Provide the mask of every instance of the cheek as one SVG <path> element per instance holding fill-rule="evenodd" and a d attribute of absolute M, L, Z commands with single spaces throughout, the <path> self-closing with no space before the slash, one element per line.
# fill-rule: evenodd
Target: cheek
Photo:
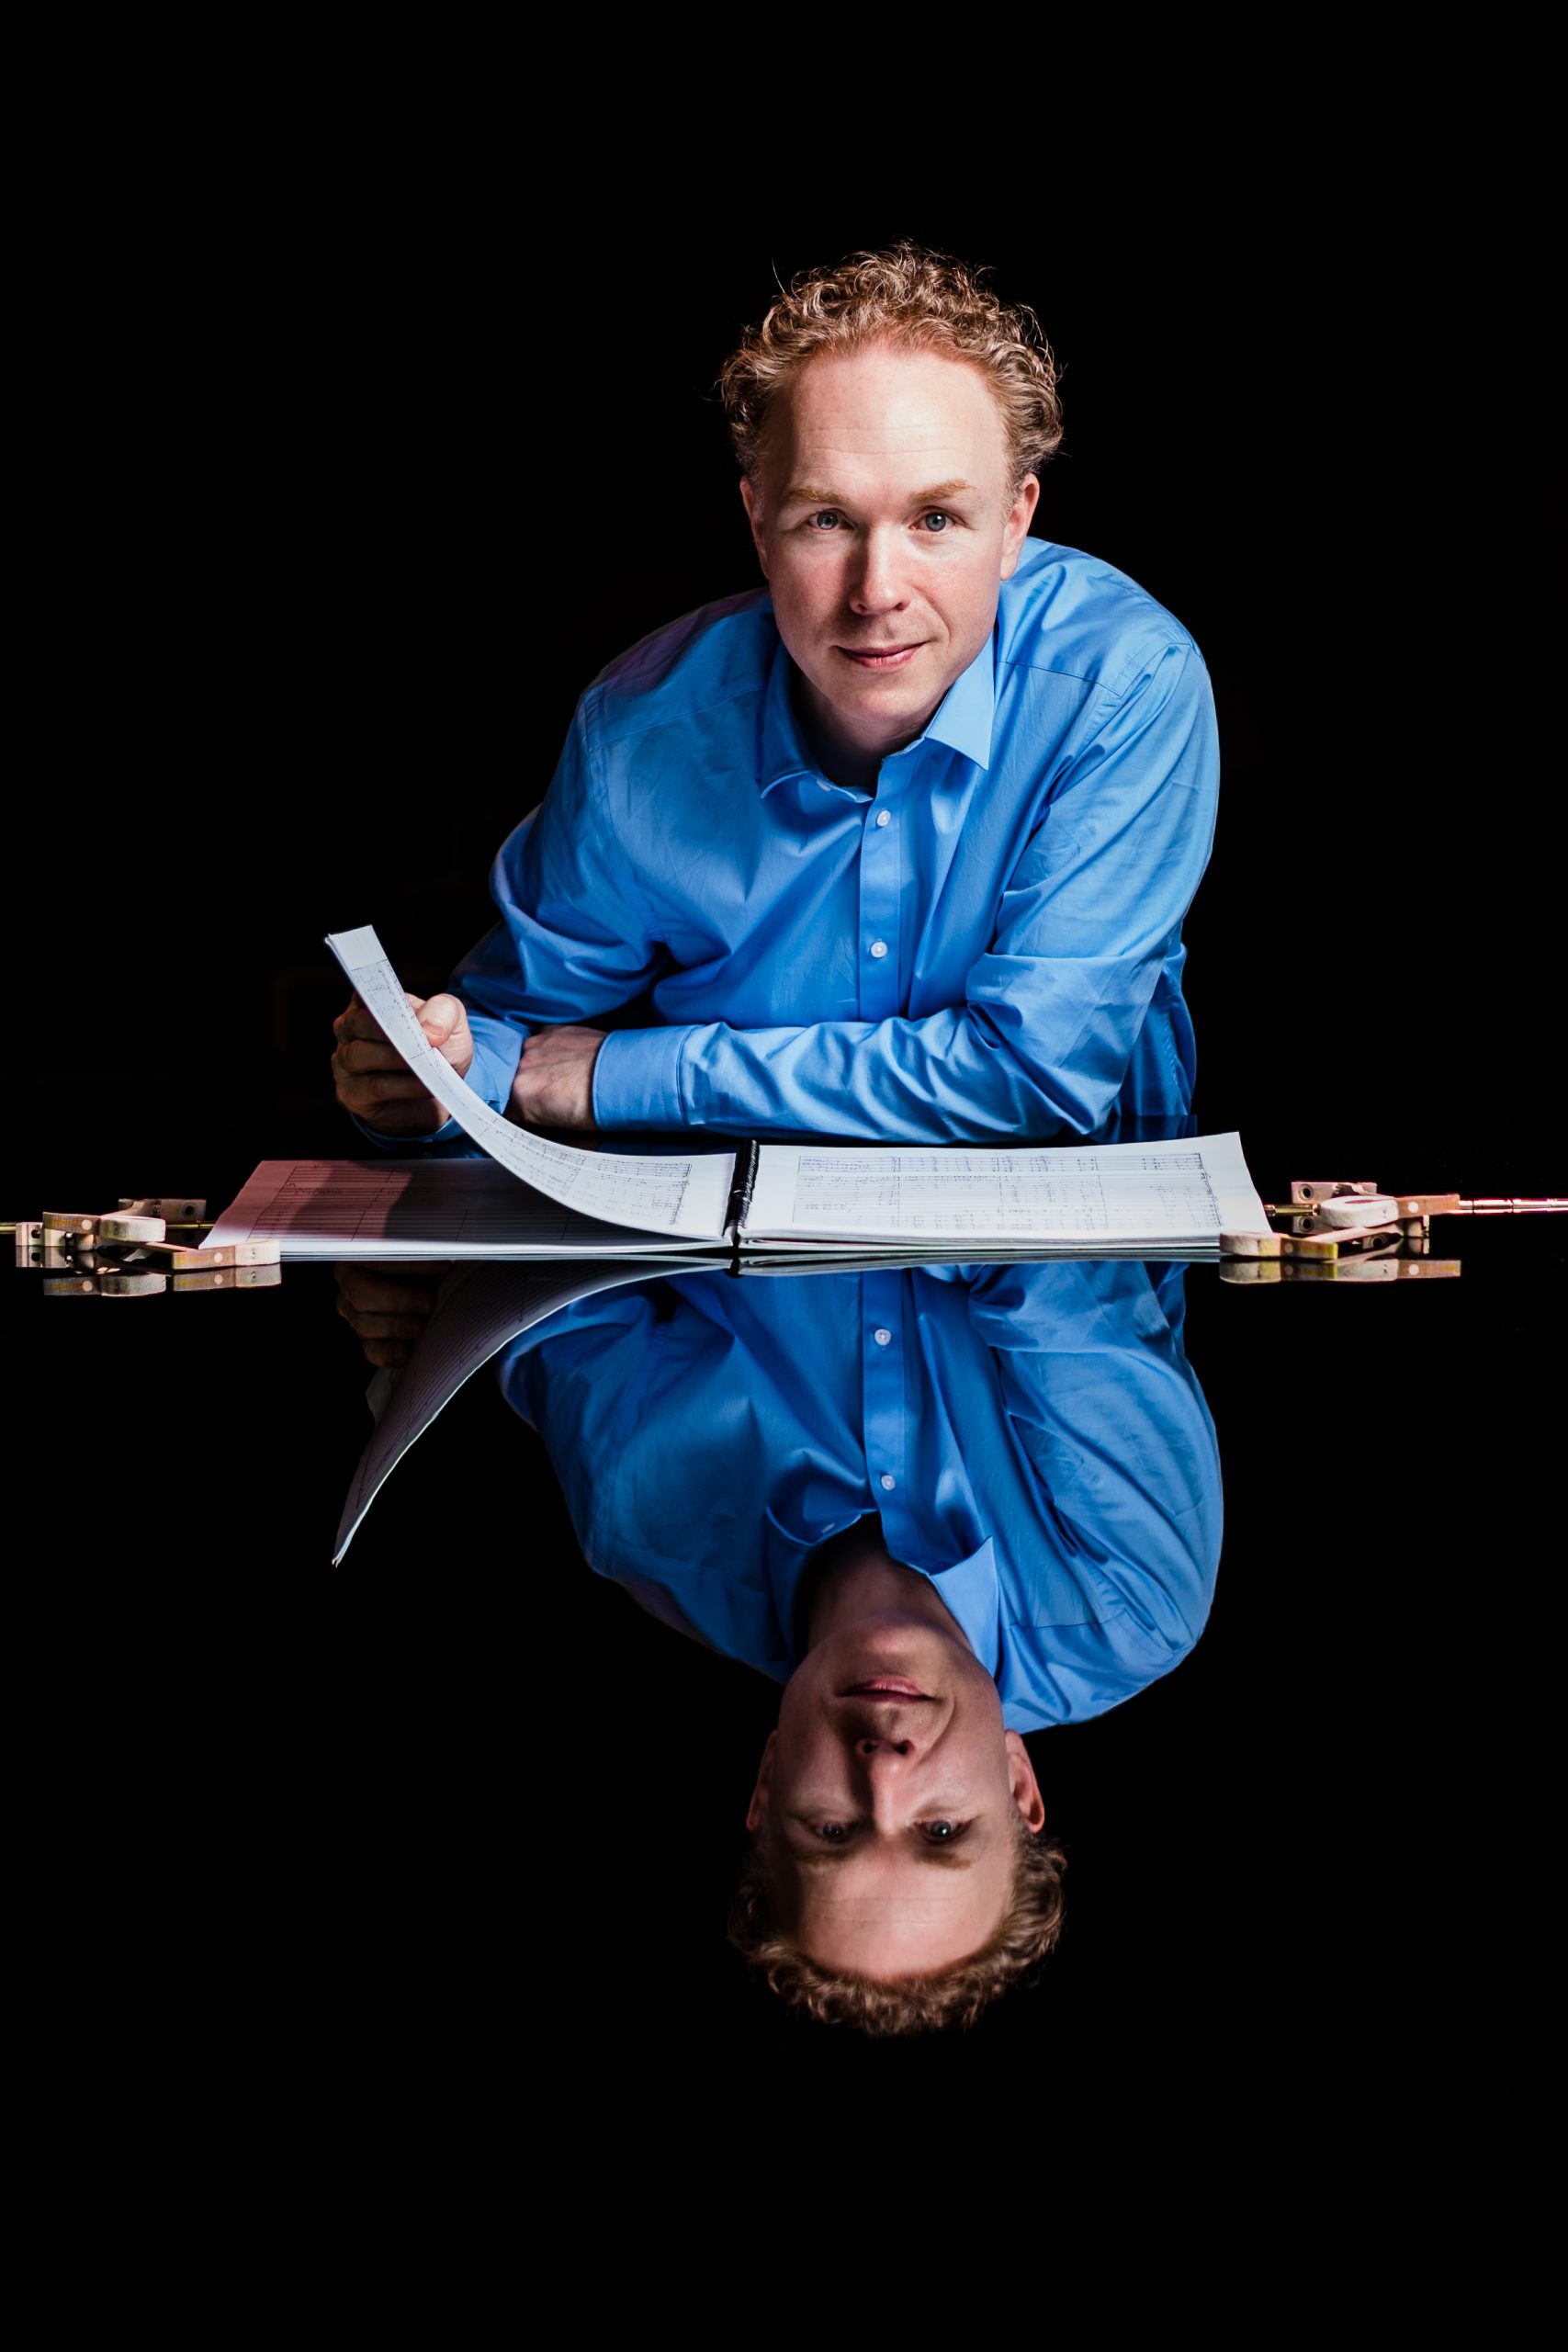
<path fill-rule="evenodd" d="M 838 601 L 842 567 L 830 550 L 817 548 L 803 556 L 793 551 L 782 558 L 775 557 L 770 576 L 776 592 L 786 598 L 792 609 L 802 612 L 829 608 Z"/>
<path fill-rule="evenodd" d="M 954 594 L 965 610 L 976 608 L 994 598 L 999 582 L 1001 552 L 999 543 L 968 550 L 961 565 L 955 567 Z"/>
<path fill-rule="evenodd" d="M 796 1774 L 820 1722 L 819 1710 L 808 1668 L 797 1668 L 780 1694 L 773 1758 L 775 1779 L 781 1771 Z"/>
<path fill-rule="evenodd" d="M 792 566 L 786 564 L 770 572 L 768 585 L 779 628 L 796 661 L 813 668 L 820 639 L 832 637 L 836 618 L 842 609 L 842 591 L 834 575 L 836 568 L 825 565 Z"/>
<path fill-rule="evenodd" d="M 972 1718 L 965 1723 L 963 1743 L 954 1755 L 954 1765 L 966 1798 L 976 1810 L 991 1810 L 1004 1815 L 1011 1802 L 1010 1764 L 998 1702 L 983 1694 L 977 1697 Z"/>
<path fill-rule="evenodd" d="M 942 581 L 933 583 L 932 601 L 947 620 L 955 637 L 984 637 L 993 622 L 1000 581 L 1000 547 L 968 556 L 962 565 L 953 565 Z"/>

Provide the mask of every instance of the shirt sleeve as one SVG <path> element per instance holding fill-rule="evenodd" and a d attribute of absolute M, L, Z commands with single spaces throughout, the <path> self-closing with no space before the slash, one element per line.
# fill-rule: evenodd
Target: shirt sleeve
<path fill-rule="evenodd" d="M 1016 1140 L 1021 1134 L 1093 1133 L 1112 1111 L 1163 968 L 1211 853 L 1218 785 L 1218 753 L 1212 690 L 1197 650 L 1184 644 L 1160 647 L 1113 699 L 1099 727 L 1054 787 L 1043 819 L 1001 895 L 992 942 L 968 973 L 964 1003 L 927 1016 L 738 1030 L 723 1023 L 615 1034 L 600 1051 L 594 1075 L 594 1114 L 601 1127 L 682 1125 L 750 1133 L 827 1133 L 871 1140 Z"/>
<path fill-rule="evenodd" d="M 982 1276 L 970 1295 L 972 1322 L 995 1352 L 1007 1414 L 1033 1469 L 1055 1553 L 1084 1595 L 1088 1611 L 1081 1623 L 1016 1625 L 1010 1631 L 1019 1666 L 1057 1721 L 1097 1710 L 1170 1669 L 1190 1648 L 1209 1618 L 1219 1560 L 1224 1522 L 1218 1451 L 1212 1417 L 1180 1341 L 1180 1268 L 1166 1269 L 1157 1282 L 1140 1261 L 1000 1266 Z"/>
<path fill-rule="evenodd" d="M 467 1004 L 477 1049 L 468 1081 L 496 1113 L 504 1114 L 524 1044 L 533 1027 L 593 1021 L 637 998 L 666 966 L 669 955 L 654 935 L 630 860 L 615 837 L 584 707 L 581 702 L 546 799 L 505 840 L 493 865 L 490 886 L 500 920 L 456 969 L 451 985 Z"/>

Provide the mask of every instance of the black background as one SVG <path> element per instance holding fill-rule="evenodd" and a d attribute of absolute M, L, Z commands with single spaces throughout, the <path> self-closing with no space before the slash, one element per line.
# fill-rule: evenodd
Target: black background
<path fill-rule="evenodd" d="M 480 137 L 424 152 L 365 109 L 346 119 L 298 95 L 268 136 L 249 115 L 147 141 L 120 176 L 59 196 L 31 260 L 17 685 L 33 754 L 21 790 L 6 910 L 35 1114 L 18 1124 L 18 1201 L 109 1116 L 239 1180 L 224 1129 L 267 1103 L 280 1149 L 333 1148 L 322 1066 L 341 989 L 322 933 L 373 922 L 410 986 L 434 987 L 488 921 L 488 859 L 547 783 L 576 695 L 608 657 L 660 621 L 755 579 L 713 379 L 731 343 L 793 269 L 904 232 L 991 266 L 998 291 L 1034 305 L 1061 362 L 1066 441 L 1045 476 L 1037 529 L 1122 564 L 1190 627 L 1213 673 L 1224 762 L 1218 845 L 1188 925 L 1204 1116 L 1212 1125 L 1288 1114 L 1312 1156 L 1339 1122 L 1393 1107 L 1422 1125 L 1424 1181 L 1525 1191 L 1554 1074 L 1559 760 L 1551 674 L 1560 614 L 1560 466 L 1529 128 L 1482 186 L 1402 139 L 1378 159 L 1366 107 L 1348 98 L 1313 151 L 1232 131 L 1223 176 L 1168 146 L 1115 173 L 1054 165 L 1038 228 L 1009 193 L 933 197 L 929 168 L 897 196 L 795 203 L 769 179 L 715 202 L 715 152 L 646 134 L 615 151 L 616 234 L 586 206 L 549 204 L 560 158 Z"/>
<path fill-rule="evenodd" d="M 1557 440 L 1529 125 L 1478 171 L 1352 92 L 1296 141 L 1232 125 L 1126 154 L 987 131 L 981 169 L 844 171 L 832 126 L 772 133 L 750 113 L 628 137 L 564 83 L 508 125 L 336 70 L 118 131 L 114 169 L 84 172 L 69 116 L 27 217 L 17 670 L 21 730 L 6 911 L 17 1030 L 9 1213 L 185 1183 L 226 1199 L 259 1157 L 352 1149 L 325 1069 L 340 987 L 322 933 L 373 922 L 409 986 L 433 988 L 488 920 L 487 859 L 547 784 L 576 693 L 645 629 L 754 576 L 712 381 L 731 342 L 791 270 L 899 233 L 950 246 L 1036 308 L 1062 364 L 1066 443 L 1044 481 L 1038 529 L 1121 563 L 1192 628 L 1213 673 L 1224 763 L 1218 847 L 1188 926 L 1203 1125 L 1241 1128 L 1261 1184 L 1318 1171 L 1480 1191 L 1562 1188 L 1551 1151 L 1558 1080 Z M 317 1561 L 362 1434 L 361 1367 L 309 1277 L 244 1302 L 201 1356 L 50 1356 L 52 1396 L 180 1397 L 200 1453 L 134 1584 L 106 1583 L 102 1506 L 65 1523 L 59 1566 L 74 1631 L 51 1690 L 75 1703 L 111 1650 L 139 1661 L 110 1716 L 129 1792 L 97 1825 L 151 1947 L 199 1894 L 217 1922 L 170 1982 L 242 2071 L 330 2046 L 362 2087 L 396 2044 L 403 2073 L 468 2086 L 710 2079 L 735 2047 L 764 2057 L 768 2099 L 787 2101 L 808 2042 L 735 1988 L 714 1937 L 732 1843 L 734 1758 L 767 1727 L 766 1688 L 637 1623 L 614 1592 L 558 1603 L 557 1645 L 602 1642 L 607 1707 L 629 1719 L 657 1672 L 670 1779 L 562 1778 L 539 1731 L 538 1629 L 503 1547 L 520 1511 L 492 1492 L 475 1544 L 444 1548 L 452 1480 L 516 1434 L 484 1383 L 436 1424 L 333 1583 Z M 1445 1706 L 1452 1644 L 1495 1604 L 1482 1533 L 1517 1567 L 1545 1497 L 1546 1261 L 1494 1240 L 1468 1246 L 1465 1326 L 1431 1299 L 1224 1298 L 1209 1274 L 1192 1345 L 1227 1451 L 1234 1560 L 1274 1556 L 1269 1587 L 1243 1582 L 1181 1675 L 1052 1756 L 1053 1804 L 1073 1848 L 1075 1917 L 1051 2007 L 983 2042 L 1081 2094 L 1174 2080 L 1241 2098 L 1516 2098 L 1531 2067 L 1529 1881 L 1537 1829 L 1508 1808 L 1532 1769 L 1542 1687 Z M 1401 1467 L 1346 1444 L 1309 1478 L 1272 1453 L 1292 1393 L 1355 1395 L 1416 1391 Z M 566 1576 L 567 1538 L 538 1462 L 517 1474 L 537 1583 Z M 558 1847 L 572 1838 L 570 1918 L 539 1909 L 517 1857 Z M 1437 1398 L 1464 1346 L 1471 1454 L 1459 1486 Z M 1217 1306 L 1295 1309 L 1256 1350 L 1218 1335 Z M 1384 1564 L 1371 1664 L 1348 1638 L 1372 1555 Z M 1407 1600 L 1412 1559 L 1447 1563 L 1427 1613 Z M 1413 1307 L 1397 1342 L 1342 1316 Z M 649 1815 L 694 1831 L 649 1860 Z"/>

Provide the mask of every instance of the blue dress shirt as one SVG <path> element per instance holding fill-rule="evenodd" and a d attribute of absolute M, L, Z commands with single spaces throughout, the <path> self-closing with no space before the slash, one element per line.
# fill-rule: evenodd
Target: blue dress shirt
<path fill-rule="evenodd" d="M 1112 1261 L 733 1276 L 717 1271 L 620 1288 L 578 1303 L 514 1341 L 499 1361 L 504 1393 L 545 1440 L 587 1562 L 672 1626 L 784 1681 L 801 1658 L 795 1597 L 806 1565 L 828 1537 L 874 1510 L 890 1555 L 932 1577 L 978 1658 L 996 1675 L 1007 1725 L 1024 1731 L 1102 1713 L 1179 1662 L 1206 1623 L 1219 1558 L 1222 1496 L 1213 1422 L 1182 1347 L 1183 1266 Z"/>
<path fill-rule="evenodd" d="M 993 636 L 952 686 L 919 739 L 883 762 L 874 796 L 827 781 L 807 746 L 792 702 L 793 670 L 763 590 L 711 605 L 653 635 L 611 664 L 582 697 L 547 798 L 502 846 L 491 879 L 501 920 L 457 972 L 478 1044 L 469 1084 L 502 1112 L 529 1027 L 619 1018 L 596 1058 L 592 1111 L 602 1131 L 690 1128 L 910 1141 L 1021 1139 L 1094 1133 L 1111 1115 L 1191 1102 L 1193 1035 L 1181 991 L 1181 923 L 1211 852 L 1219 765 L 1212 696 L 1201 656 L 1182 627 L 1128 578 L 1079 551 L 1032 539 L 1001 594 Z"/>

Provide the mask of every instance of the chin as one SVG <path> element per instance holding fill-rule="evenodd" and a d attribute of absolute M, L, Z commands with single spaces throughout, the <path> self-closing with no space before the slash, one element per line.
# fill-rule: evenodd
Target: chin
<path fill-rule="evenodd" d="M 874 718 L 881 729 L 896 729 L 911 736 L 919 731 L 932 707 L 931 695 L 920 692 L 893 691 L 890 683 L 880 689 L 869 681 L 866 690 L 850 698 L 841 697 L 840 707 L 863 723 L 868 717 Z"/>

